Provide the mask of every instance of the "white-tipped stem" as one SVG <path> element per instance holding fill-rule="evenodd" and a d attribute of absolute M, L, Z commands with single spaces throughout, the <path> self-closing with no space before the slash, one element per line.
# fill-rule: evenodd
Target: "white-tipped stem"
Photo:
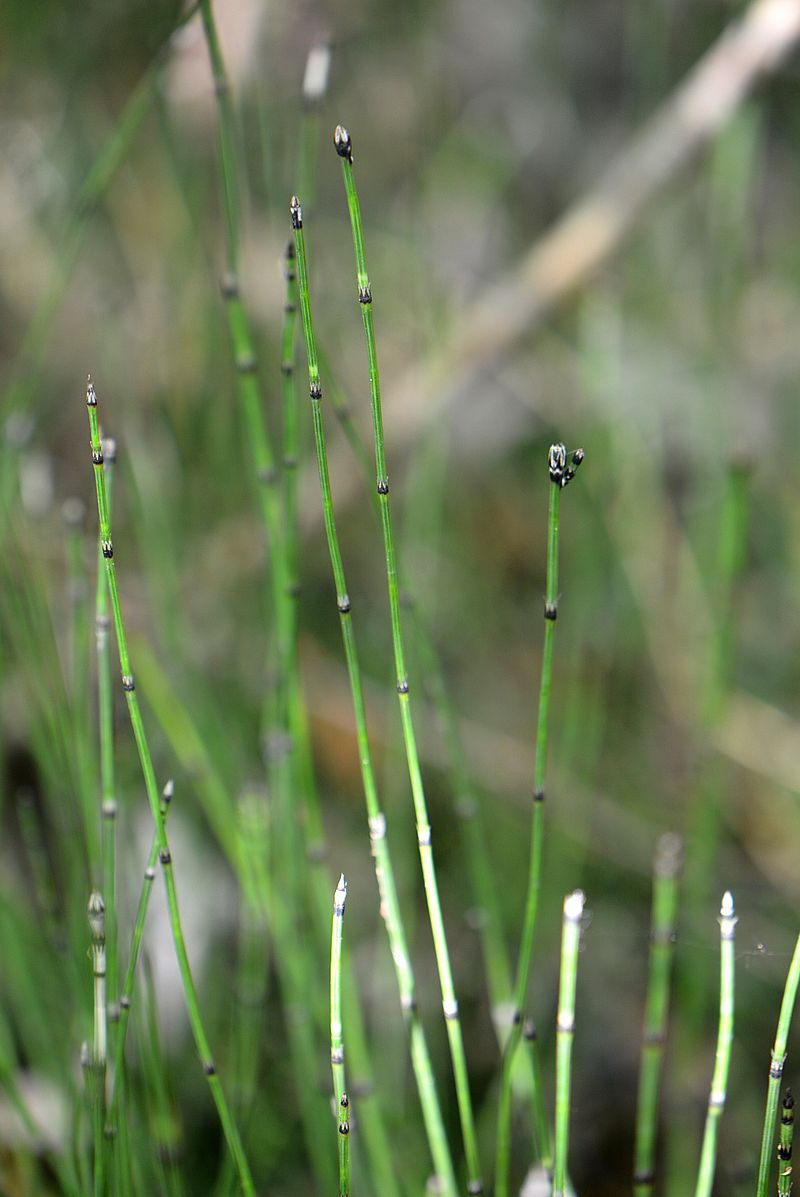
<path fill-rule="evenodd" d="M 570 922 L 578 922 L 582 919 L 585 902 L 585 893 L 581 890 L 575 890 L 565 898 L 563 907 L 564 919 Z"/>
<path fill-rule="evenodd" d="M 93 941 L 91 950 L 92 956 L 94 983 L 94 1024 L 93 1061 L 94 1065 L 104 1069 L 106 1064 L 107 1052 L 106 964 L 105 925 L 105 903 L 100 893 L 96 890 L 91 893 L 88 905 L 88 919 Z"/>
<path fill-rule="evenodd" d="M 572 1046 L 574 1037 L 578 955 L 585 896 L 582 890 L 575 890 L 565 898 L 563 905 L 562 940 L 558 1007 L 556 1025 L 556 1092 L 553 1197 L 565 1197 L 567 1190 L 567 1167 L 571 1089 Z"/>
<path fill-rule="evenodd" d="M 711 1084 L 695 1197 L 711 1197 L 716 1163 L 718 1130 L 719 1124 L 726 1102 L 727 1085 L 734 1028 L 734 995 L 735 927 L 737 922 L 732 894 L 727 890 L 722 898 L 719 920 L 721 944 L 719 1023 L 714 1069 Z"/>

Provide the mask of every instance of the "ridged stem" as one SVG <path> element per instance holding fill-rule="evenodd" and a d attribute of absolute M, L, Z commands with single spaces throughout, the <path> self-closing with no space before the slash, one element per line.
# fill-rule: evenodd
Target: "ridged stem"
<path fill-rule="evenodd" d="M 229 1149 L 236 1162 L 241 1185 L 246 1197 L 255 1197 L 255 1190 L 239 1134 L 215 1067 L 202 1020 L 197 993 L 184 940 L 165 821 L 162 815 L 152 758 L 138 702 L 128 649 L 116 575 L 97 409 L 96 393 L 90 378 L 86 398 L 89 419 L 91 448 L 95 479 L 102 551 L 105 562 L 122 678 L 131 725 L 136 743 L 152 817 L 155 825 L 158 851 L 164 874 L 171 928 L 192 1032 Z"/>
<path fill-rule="evenodd" d="M 694 1197 L 711 1197 L 715 1168 L 719 1122 L 725 1106 L 734 1024 L 734 946 L 736 920 L 731 892 L 726 892 L 723 896 L 720 912 L 721 956 L 719 1018 L 718 1034 L 714 1066 L 696 1187 Z"/>
<path fill-rule="evenodd" d="M 796 942 L 783 993 L 774 1043 L 771 1055 L 757 1183 L 757 1197 L 767 1197 L 780 1089 L 786 1059 L 788 1038 L 800 979 L 800 934 Z"/>
<path fill-rule="evenodd" d="M 309 383 L 316 454 L 322 497 L 324 523 L 334 583 L 355 719 L 362 782 L 367 810 L 371 844 L 383 914 L 410 1039 L 410 1051 L 432 1158 L 442 1192 L 450 1197 L 456 1193 L 455 1176 L 448 1146 L 427 1042 L 417 1009 L 414 976 L 401 914 L 387 838 L 387 820 L 380 806 L 368 735 L 364 697 L 349 595 L 336 525 L 321 405 L 322 396 L 316 340 L 314 335 L 301 207 L 298 198 L 293 196 L 291 208 L 301 309 L 308 364 Z"/>
<path fill-rule="evenodd" d="M 635 1140 L 633 1185 L 634 1197 L 651 1197 L 654 1189 L 658 1104 L 666 1040 L 671 976 L 675 950 L 675 924 L 678 900 L 678 883 L 682 860 L 682 845 L 678 836 L 668 833 L 659 839 L 654 864 L 653 891 L 648 979 L 639 1078 Z"/>
<path fill-rule="evenodd" d="M 360 208 L 352 167 L 353 159 L 351 138 L 343 126 L 337 126 L 333 140 L 341 161 L 356 260 L 358 294 L 366 343 L 369 370 L 375 462 L 384 548 L 396 682 L 404 745 L 414 805 L 419 851 L 453 1071 L 468 1174 L 467 1190 L 471 1195 L 484 1192 L 463 1037 L 448 948 L 432 845 L 432 835 L 410 704 L 410 686 L 406 664 L 401 622 L 395 546 L 389 499 L 389 482 L 385 448 L 379 371 L 372 305 L 372 291 L 367 270 Z"/>

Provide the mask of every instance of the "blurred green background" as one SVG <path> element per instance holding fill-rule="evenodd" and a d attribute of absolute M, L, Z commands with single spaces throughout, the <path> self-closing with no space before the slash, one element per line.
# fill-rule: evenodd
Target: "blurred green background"
<path fill-rule="evenodd" d="M 717 0 L 554 3 L 275 4 L 227 0 L 216 7 L 239 125 L 243 212 L 242 288 L 255 328 L 269 424 L 279 430 L 283 254 L 297 169 L 305 55 L 322 38 L 332 43 L 331 76 L 305 209 L 316 323 L 327 369 L 369 444 L 369 396 L 344 195 L 330 133 L 338 120 L 352 132 L 374 294 L 393 494 L 407 584 L 440 651 L 484 808 L 507 939 L 516 952 L 525 888 L 544 585 L 548 444 L 584 446 L 586 461 L 562 503 L 561 607 L 557 635 L 544 884 L 532 998 L 550 1088 L 561 898 L 581 884 L 591 911 L 580 962 L 572 1172 L 581 1197 L 628 1193 L 648 939 L 650 864 L 658 834 L 673 829 L 685 836 L 686 865 L 663 1123 L 668 1193 L 687 1192 L 696 1165 L 716 1036 L 719 896 L 732 888 L 739 914 L 736 1041 L 715 1193 L 752 1193 L 769 1048 L 798 920 L 798 703 L 800 269 L 797 60 L 789 60 L 744 103 L 704 155 L 655 199 L 610 262 L 532 332 L 468 370 L 451 352 L 461 318 L 600 175 L 742 6 Z M 70 627 L 78 590 L 71 584 L 63 502 L 85 501 L 81 563 L 94 587 L 96 521 L 82 390 L 91 370 L 107 431 L 118 439 L 115 539 L 123 601 L 160 776 L 176 776 L 176 870 L 212 1040 L 227 1036 L 237 917 L 236 888 L 202 807 L 203 754 L 175 753 L 179 702 L 231 798 L 262 784 L 261 703 L 270 678 L 265 546 L 249 471 L 219 288 L 224 259 L 213 85 L 197 18 L 170 39 L 178 4 L 5 0 L 0 62 L 0 368 L 3 428 L 0 581 L 0 748 L 3 768 L 0 992 L 17 1068 L 38 1075 L 50 1051 L 56 1106 L 91 1025 L 91 995 L 58 1008 L 59 971 L 82 934 L 81 847 L 70 819 L 81 767 L 74 754 L 76 673 Z M 425 1161 L 371 862 L 306 406 L 302 400 L 301 662 L 323 806 L 331 893 L 341 868 L 351 880 L 346 937 L 361 979 L 378 1085 L 408 1177 L 424 1180 Z M 345 437 L 328 411 L 334 493 L 368 685 L 369 716 L 406 910 L 413 918 L 420 989 L 454 1141 L 458 1135 L 395 702 L 381 542 L 368 488 Z M 492 1156 L 498 1056 L 441 730 L 424 693 L 424 669 L 411 655 L 429 801 L 487 1174 Z M 264 1192 L 309 1191 L 284 1054 L 280 989 L 273 976 L 266 1012 L 257 1173 Z M 153 956 L 192 1193 L 204 1193 L 219 1131 L 191 1058 L 180 1000 L 154 937 Z M 149 826 L 133 744 L 118 695 L 123 909 L 133 907 Z M 33 805 L 57 935 L 46 932 L 20 809 Z M 9 1197 L 31 1188 L 11 1129 L 0 1157 Z M 54 1022 L 32 1026 L 27 985 L 47 994 Z M 107 179 L 92 169 L 122 129 L 126 144 Z M 515 1144 L 515 1179 L 523 1176 L 529 1142 L 523 1125 Z M 320 1041 L 318 1088 L 327 1086 L 326 1042 Z"/>

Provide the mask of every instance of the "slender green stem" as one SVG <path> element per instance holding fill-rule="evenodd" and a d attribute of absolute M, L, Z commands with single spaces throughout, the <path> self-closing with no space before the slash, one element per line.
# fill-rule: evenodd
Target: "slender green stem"
<path fill-rule="evenodd" d="M 414 975 L 401 914 L 387 836 L 387 820 L 380 806 L 369 741 L 362 681 L 356 646 L 351 607 L 336 526 L 321 405 L 322 395 L 316 342 L 313 329 L 302 213 L 299 200 L 294 196 L 291 205 L 301 310 L 308 363 L 309 384 L 317 461 L 322 497 L 324 523 L 333 576 L 354 712 L 363 789 L 366 803 L 371 844 L 383 915 L 409 1035 L 411 1056 L 431 1154 L 441 1190 L 448 1197 L 456 1193 L 455 1175 L 445 1132 L 427 1041 L 417 1010 Z"/>
<path fill-rule="evenodd" d="M 372 291 L 367 271 L 361 215 L 352 167 L 353 159 L 351 138 L 343 126 L 337 126 L 333 140 L 341 160 L 356 259 L 358 293 L 366 342 L 369 367 L 375 461 L 383 537 L 397 690 L 404 743 L 415 812 L 420 859 L 437 964 L 444 1016 L 446 1023 L 468 1173 L 468 1193 L 481 1193 L 483 1186 L 462 1030 L 443 918 L 432 846 L 432 836 L 410 704 L 410 690 L 402 633 L 394 537 L 390 511 L 389 482 L 385 450 L 379 371 L 372 305 Z"/>
<path fill-rule="evenodd" d="M 346 1087 L 345 1056 L 342 1017 L 341 970 L 343 925 L 347 892 L 347 884 L 344 874 L 341 874 L 334 896 L 331 939 L 330 980 L 330 1020 L 331 1062 L 334 1097 L 339 1115 L 337 1132 L 339 1161 L 339 1197 L 349 1197 L 350 1152 L 349 1147 L 350 1123 Z"/>
<path fill-rule="evenodd" d="M 524 1007 L 526 1002 L 540 896 L 543 846 L 545 786 L 550 724 L 549 720 L 556 624 L 559 601 L 558 577 L 560 500 L 561 491 L 572 479 L 584 456 L 580 448 L 569 455 L 563 443 L 551 444 L 548 455 L 548 470 L 550 482 L 547 531 L 546 590 L 544 608 L 545 623 L 537 721 L 530 853 L 526 902 L 514 987 L 512 1026 L 505 1048 L 498 1106 L 495 1189 L 497 1197 L 508 1197 L 510 1158 L 512 1081 L 514 1057 L 521 1039 Z M 552 1166 L 550 1138 L 543 1115 L 539 1113 L 536 1120 L 542 1164 L 549 1170 Z M 543 1103 L 539 1085 L 536 1109 L 540 1110 Z"/>
<path fill-rule="evenodd" d="M 721 957 L 719 1023 L 716 1053 L 696 1187 L 694 1197 L 710 1197 L 714 1178 L 719 1121 L 725 1106 L 734 1024 L 734 947 L 736 919 L 732 894 L 727 891 L 723 896 L 719 918 L 721 937 Z"/>
<path fill-rule="evenodd" d="M 216 1071 L 201 1016 L 197 994 L 183 935 L 165 820 L 162 816 L 154 768 L 135 689 L 135 684 L 129 656 L 116 575 L 97 409 L 97 396 L 90 378 L 86 398 L 89 417 L 91 449 L 95 477 L 102 552 L 105 561 L 124 692 L 145 783 L 145 787 L 155 827 L 159 858 L 163 868 L 171 928 L 191 1027 L 204 1072 L 209 1084 L 229 1149 L 236 1162 L 241 1185 L 247 1197 L 255 1197 L 255 1190 L 239 1133 Z"/>
<path fill-rule="evenodd" d="M 794 1114 L 794 1099 L 790 1089 L 787 1089 L 783 1102 L 781 1119 L 780 1138 L 777 1154 L 778 1158 L 778 1197 L 790 1197 L 792 1186 L 792 1157 Z"/>
<path fill-rule="evenodd" d="M 578 954 L 585 897 L 582 891 L 576 890 L 564 899 L 558 1011 L 556 1025 L 556 1069 L 555 1138 L 553 1184 L 553 1197 L 565 1197 L 567 1189 L 567 1170 L 571 1085 L 572 1050 L 574 1036 Z"/>
<path fill-rule="evenodd" d="M 94 1031 L 90 1065 L 93 1093 L 94 1165 L 94 1197 L 103 1197 L 106 1191 L 106 1141 L 104 1136 L 107 1053 L 106 953 L 105 948 L 105 904 L 99 891 L 93 891 L 88 902 L 88 916 L 92 939 L 91 953 L 93 968 L 94 992 Z"/>
<path fill-rule="evenodd" d="M 678 898 L 678 883 L 682 860 L 682 845 L 678 836 L 668 833 L 661 837 L 657 847 L 654 866 L 649 968 L 639 1079 L 633 1177 L 634 1197 L 651 1197 L 654 1186 L 658 1103 L 666 1040 L 671 976 L 675 947 L 675 926 Z"/>
<path fill-rule="evenodd" d="M 154 835 L 145 869 L 137 906 L 127 964 L 119 999 L 118 1021 L 114 1043 L 112 1086 L 107 1118 L 107 1128 L 110 1136 L 115 1136 L 117 1131 L 117 1114 L 123 1086 L 124 1054 L 137 968 L 145 929 L 146 919 L 158 862 L 158 837 Z M 171 779 L 162 790 L 161 817 L 166 820 L 174 790 Z"/>
<path fill-rule="evenodd" d="M 254 342 L 247 314 L 240 295 L 239 270 L 240 243 L 239 188 L 237 166 L 235 116 L 224 62 L 210 0 L 201 0 L 199 5 L 216 94 L 219 123 L 219 155 L 226 237 L 225 241 L 227 268 L 222 288 L 237 377 L 237 391 L 259 490 L 260 507 L 271 550 L 271 579 L 279 655 L 289 641 L 287 632 L 292 616 L 282 530 L 282 513 L 276 486 L 278 479 L 277 462 L 265 417 Z M 279 689 L 285 674 L 285 661 L 279 660 Z"/>
<path fill-rule="evenodd" d="M 115 789 L 114 733 L 112 671 L 109 632 L 109 593 L 101 546 L 98 542 L 98 562 L 95 604 L 95 624 L 98 688 L 98 715 L 99 731 L 103 883 L 106 907 L 106 940 L 109 1004 L 109 1021 L 113 1028 L 119 1018 L 118 979 L 117 870 L 116 850 L 117 804 Z M 109 517 L 112 509 L 114 463 L 116 459 L 116 442 L 111 438 L 105 438 L 102 446 Z"/>
<path fill-rule="evenodd" d="M 800 934 L 797 939 L 784 988 L 770 1064 L 757 1184 L 757 1197 L 767 1197 L 780 1087 L 787 1053 L 787 1044 L 800 978 Z"/>

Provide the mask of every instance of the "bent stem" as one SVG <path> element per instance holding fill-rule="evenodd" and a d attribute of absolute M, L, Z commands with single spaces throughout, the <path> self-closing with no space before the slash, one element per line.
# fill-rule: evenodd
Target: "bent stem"
<path fill-rule="evenodd" d="M 197 993 L 184 940 L 165 821 L 162 817 L 154 768 L 135 689 L 135 682 L 131 667 L 116 575 L 108 504 L 104 473 L 95 388 L 89 378 L 87 386 L 86 399 L 89 419 L 91 451 L 95 478 L 102 553 L 105 563 L 124 692 L 156 833 L 158 853 L 163 868 L 171 928 L 192 1032 L 229 1149 L 236 1163 L 239 1179 L 246 1197 L 255 1197 L 255 1189 L 239 1133 L 216 1071 L 202 1020 Z"/>
<path fill-rule="evenodd" d="M 414 806 L 420 859 L 437 964 L 444 1016 L 446 1024 L 468 1172 L 468 1193 L 477 1194 L 483 1191 L 475 1125 L 461 1024 L 443 918 L 432 846 L 432 836 L 410 704 L 410 686 L 406 665 L 401 623 L 395 545 L 390 509 L 388 473 L 385 450 L 379 372 L 372 306 L 372 291 L 367 271 L 360 209 L 352 167 L 353 159 L 351 138 L 343 126 L 337 126 L 334 137 L 335 145 L 341 160 L 356 259 L 358 294 L 365 336 L 369 366 L 375 462 L 384 546 L 396 682 L 404 744 Z"/>
<path fill-rule="evenodd" d="M 431 1155 L 441 1190 L 447 1197 L 454 1197 L 456 1189 L 455 1175 L 444 1126 L 427 1040 L 418 1013 L 415 990 L 415 980 L 399 903 L 387 836 L 387 821 L 380 805 L 369 740 L 362 680 L 356 645 L 351 606 L 336 525 L 321 404 L 322 396 L 316 341 L 313 328 L 302 212 L 299 199 L 294 195 L 291 205 L 299 294 L 307 355 L 309 383 L 316 454 L 322 498 L 324 523 L 333 577 L 355 720 L 362 783 L 367 811 L 370 840 L 383 915 L 410 1041 L 410 1052 Z"/>
<path fill-rule="evenodd" d="M 757 1197 L 767 1197 L 768 1186 L 780 1087 L 787 1053 L 788 1038 L 800 977 L 800 934 L 797 939 L 784 988 L 770 1065 L 757 1184 Z"/>
<path fill-rule="evenodd" d="M 719 1121 L 725 1106 L 728 1076 L 734 1024 L 734 943 L 736 921 L 733 899 L 729 891 L 723 895 L 719 918 L 721 941 L 721 957 L 719 1023 L 716 1053 L 701 1153 L 695 1197 L 710 1197 L 714 1178 Z"/>

